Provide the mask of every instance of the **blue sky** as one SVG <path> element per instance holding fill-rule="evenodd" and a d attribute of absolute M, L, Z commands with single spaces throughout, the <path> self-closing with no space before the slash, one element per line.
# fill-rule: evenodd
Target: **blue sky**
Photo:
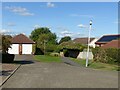
<path fill-rule="evenodd" d="M 26 35 L 30 35 L 31 31 L 35 28 L 42 27 L 48 27 L 52 30 L 51 31 L 57 34 L 58 38 L 60 38 L 64 36 L 70 36 L 73 38 L 82 37 L 86 37 L 88 34 L 89 21 L 91 20 L 93 21 L 93 25 L 92 26 L 93 30 L 91 30 L 91 36 L 94 37 L 99 37 L 103 35 L 104 34 L 117 34 L 118 32 L 118 3 L 116 2 L 102 2 L 104 3 L 96 2 L 7 2 L 3 2 L 2 5 L 2 31 L 5 32 L 10 32 L 14 34 L 25 33 Z"/>

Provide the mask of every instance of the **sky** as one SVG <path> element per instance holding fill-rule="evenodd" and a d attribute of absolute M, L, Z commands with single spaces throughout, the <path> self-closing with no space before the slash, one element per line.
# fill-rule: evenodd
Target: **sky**
<path fill-rule="evenodd" d="M 90 20 L 92 20 L 92 24 L 91 37 L 99 37 L 106 34 L 117 34 L 118 32 L 118 3 L 116 2 L 3 2 L 2 5 L 2 28 L 1 32 L 5 32 L 13 34 L 25 33 L 28 37 L 32 31 L 36 28 L 43 27 L 49 27 L 52 32 L 57 34 L 58 39 L 65 36 L 71 36 L 73 40 L 75 38 L 86 37 L 88 36 L 89 24 Z"/>

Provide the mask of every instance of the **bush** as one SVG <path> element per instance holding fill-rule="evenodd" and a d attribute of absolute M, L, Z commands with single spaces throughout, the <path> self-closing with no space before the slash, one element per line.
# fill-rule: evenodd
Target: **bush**
<path fill-rule="evenodd" d="M 15 55 L 13 54 L 2 54 L 2 63 L 12 63 L 14 60 Z"/>
<path fill-rule="evenodd" d="M 43 55 L 44 53 L 40 48 L 36 48 L 35 51 L 35 53 L 33 54 L 38 55 Z"/>
<path fill-rule="evenodd" d="M 46 50 L 44 51 L 48 52 L 52 52 L 55 51 L 57 46 L 53 44 L 47 44 L 46 46 Z"/>
<path fill-rule="evenodd" d="M 99 48 L 94 48 L 96 49 L 92 49 L 92 50 L 94 57 L 94 61 L 98 61 L 103 63 L 116 64 L 120 63 L 119 57 L 120 59 L 119 53 L 120 55 L 120 49 L 112 48 L 105 49 Z"/>

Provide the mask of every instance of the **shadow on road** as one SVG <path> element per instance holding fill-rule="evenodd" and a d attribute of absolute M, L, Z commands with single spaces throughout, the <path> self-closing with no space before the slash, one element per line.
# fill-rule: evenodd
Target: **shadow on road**
<path fill-rule="evenodd" d="M 0 76 L 6 76 L 10 75 L 13 70 L 2 70 L 4 71 L 0 71 Z"/>
<path fill-rule="evenodd" d="M 35 62 L 28 60 L 30 61 L 24 60 L 18 60 L 20 61 L 15 61 L 12 63 L 19 64 L 31 64 Z"/>

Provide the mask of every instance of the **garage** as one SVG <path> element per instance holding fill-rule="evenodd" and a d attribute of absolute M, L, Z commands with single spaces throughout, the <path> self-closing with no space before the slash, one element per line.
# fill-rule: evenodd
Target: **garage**
<path fill-rule="evenodd" d="M 25 35 L 24 34 L 20 34 L 15 36 L 14 36 L 11 41 L 12 43 L 11 48 L 8 49 L 8 53 L 11 54 L 21 54 L 19 55 L 26 54 L 33 54 L 33 50 L 32 47 L 33 49 L 33 44 L 35 44 L 35 42 L 30 39 Z"/>

